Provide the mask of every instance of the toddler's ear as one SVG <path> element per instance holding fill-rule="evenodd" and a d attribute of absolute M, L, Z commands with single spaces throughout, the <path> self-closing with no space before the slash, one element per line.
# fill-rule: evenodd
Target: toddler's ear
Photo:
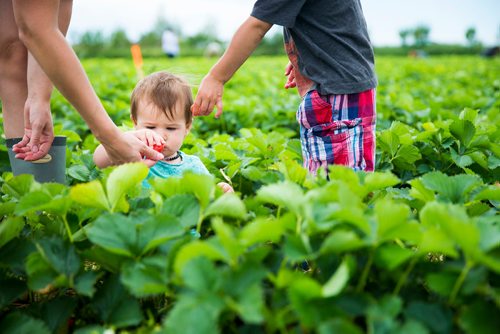
<path fill-rule="evenodd" d="M 135 127 L 137 125 L 137 121 L 133 116 L 131 113 L 130 118 L 134 125 Z"/>

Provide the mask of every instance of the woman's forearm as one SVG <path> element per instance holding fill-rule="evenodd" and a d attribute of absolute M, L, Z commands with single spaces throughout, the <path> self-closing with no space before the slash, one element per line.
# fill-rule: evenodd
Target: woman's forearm
<path fill-rule="evenodd" d="M 21 39 L 31 53 L 35 58 L 43 71 L 62 94 L 75 108 L 82 116 L 99 141 L 108 143 L 112 141 L 113 135 L 118 129 L 107 114 L 92 87 L 76 55 L 66 40 L 58 25 L 58 16 L 59 10 L 53 6 L 59 6 L 59 1 L 43 0 L 13 0 L 16 19 L 20 32 Z"/>

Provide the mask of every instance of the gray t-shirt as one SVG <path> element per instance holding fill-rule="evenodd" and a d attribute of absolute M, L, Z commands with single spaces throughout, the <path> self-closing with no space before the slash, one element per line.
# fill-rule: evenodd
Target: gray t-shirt
<path fill-rule="evenodd" d="M 257 0 L 252 11 L 251 16 L 269 23 L 284 26 L 285 49 L 296 71 L 297 85 L 300 94 L 304 95 L 308 89 L 317 88 L 320 94 L 345 94 L 358 93 L 376 87 L 377 81 L 374 69 L 374 57 L 361 5 L 359 0 Z"/>

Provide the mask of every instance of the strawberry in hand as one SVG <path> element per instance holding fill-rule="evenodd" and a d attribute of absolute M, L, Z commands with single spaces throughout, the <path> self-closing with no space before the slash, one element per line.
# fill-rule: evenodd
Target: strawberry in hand
<path fill-rule="evenodd" d="M 164 144 L 159 145 L 157 144 L 153 144 L 153 149 L 158 152 L 161 153 L 163 152 L 164 148 Z"/>

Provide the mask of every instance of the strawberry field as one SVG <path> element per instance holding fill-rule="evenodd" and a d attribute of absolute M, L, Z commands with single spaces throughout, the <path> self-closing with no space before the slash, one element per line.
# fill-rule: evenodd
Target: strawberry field
<path fill-rule="evenodd" d="M 0 332 L 5 333 L 300 333 L 415 333 L 497 333 L 500 326 L 500 139 L 500 59 L 456 57 L 417 59 L 378 57 L 376 66 L 380 84 L 377 90 L 377 164 L 375 173 L 356 172 L 337 166 L 331 168 L 328 182 L 323 174 L 313 178 L 302 167 L 295 112 L 300 100 L 296 92 L 283 89 L 285 58 L 255 58 L 250 60 L 225 87 L 223 117 L 196 118 L 182 150 L 200 157 L 214 177 L 186 174 L 182 179 L 154 180 L 150 192 L 140 186 L 148 171 L 141 163 L 99 170 L 92 163 L 92 152 L 98 144 L 74 109 L 56 92 L 52 101 L 56 135 L 67 135 L 67 185 L 35 183 L 30 175 L 11 176 L 5 144 L 0 147 L 0 216 Z M 129 97 L 137 79 L 131 60 L 93 60 L 83 62 L 94 88 L 116 124 L 129 129 Z M 145 59 L 144 73 L 165 69 L 184 76 L 193 84 L 199 83 L 214 59 Z M 220 181 L 231 182 L 236 192 L 225 194 L 215 185 Z"/>

